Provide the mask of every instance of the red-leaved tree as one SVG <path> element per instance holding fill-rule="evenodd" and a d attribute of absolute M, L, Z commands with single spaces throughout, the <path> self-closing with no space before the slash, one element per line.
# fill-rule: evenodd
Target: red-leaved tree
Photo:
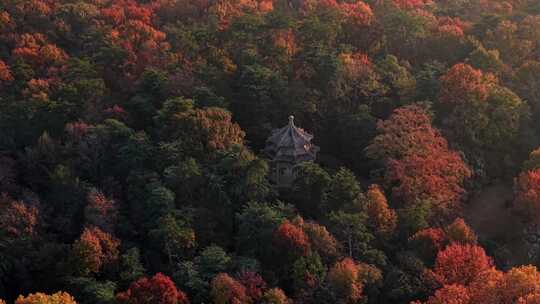
<path fill-rule="evenodd" d="M 176 287 L 173 281 L 167 276 L 161 273 L 157 273 L 152 278 L 144 277 L 139 279 L 131 284 L 127 291 L 118 293 L 116 297 L 117 301 L 121 303 L 132 304 L 189 304 L 189 301 L 185 293 L 178 289 Z"/>
<path fill-rule="evenodd" d="M 460 63 L 453 66 L 441 79 L 441 84 L 442 88 L 441 93 L 440 100 L 446 103 L 457 104 L 466 103 L 472 101 L 485 101 L 488 96 L 490 86 L 493 81 L 492 75 L 484 75 L 482 71 L 475 69 L 468 64 Z"/>
<path fill-rule="evenodd" d="M 435 264 L 434 271 L 439 280 L 445 284 L 459 284 L 468 285 L 481 273 L 491 268 L 493 265 L 492 259 L 487 256 L 483 248 L 475 245 L 463 245 L 454 243 L 438 253 Z"/>
<path fill-rule="evenodd" d="M 294 225 L 286 219 L 274 232 L 274 236 L 273 239 L 274 245 L 279 251 L 283 251 L 294 256 L 303 256 L 307 255 L 309 251 L 311 246 L 308 238 L 304 231 L 301 228 Z"/>
<path fill-rule="evenodd" d="M 259 301 L 262 297 L 267 288 L 266 282 L 264 280 L 260 275 L 255 272 L 251 271 L 244 271 L 237 275 L 237 280 L 245 287 L 246 293 L 249 297 L 255 301 Z"/>
<path fill-rule="evenodd" d="M 465 192 L 463 184 L 466 179 L 471 176 L 471 172 L 458 153 L 450 149 L 446 140 L 437 129 L 432 127 L 430 115 L 424 109 L 417 105 L 411 105 L 396 109 L 389 119 L 378 124 L 379 135 L 375 137 L 372 143 L 367 149 L 368 156 L 385 162 L 387 168 L 385 176 L 385 180 L 388 185 L 393 185 L 392 194 L 406 205 L 410 205 L 422 200 L 430 201 L 433 205 L 441 210 L 452 210 Z"/>

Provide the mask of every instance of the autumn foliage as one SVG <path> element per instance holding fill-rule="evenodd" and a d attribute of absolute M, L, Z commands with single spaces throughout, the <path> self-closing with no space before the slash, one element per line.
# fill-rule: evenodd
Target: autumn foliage
<path fill-rule="evenodd" d="M 215 3 L 209 7 L 209 11 L 217 16 L 220 23 L 220 28 L 224 30 L 228 27 L 230 23 L 232 18 L 238 17 L 248 12 L 252 12 L 265 13 L 273 11 L 273 0 L 242 0 L 238 1 L 224 0 L 220 0 Z"/>
<path fill-rule="evenodd" d="M 305 233 L 308 238 L 311 245 L 311 249 L 316 251 L 322 258 L 331 259 L 335 258 L 338 254 L 338 242 L 333 235 L 329 232 L 325 226 L 312 222 L 305 222 L 302 227 Z"/>
<path fill-rule="evenodd" d="M 393 0 L 392 3 L 398 7 L 402 9 L 418 9 L 423 8 L 425 5 L 433 3 L 432 2 L 431 0 Z"/>
<path fill-rule="evenodd" d="M 47 295 L 43 293 L 37 293 L 31 294 L 25 297 L 24 296 L 20 296 L 16 299 L 15 304 L 45 304 L 43 303 L 52 304 L 75 304 L 77 303 L 72 296 L 65 292 L 58 292 L 51 295 Z"/>
<path fill-rule="evenodd" d="M 366 193 L 367 203 L 366 207 L 368 216 L 370 221 L 379 235 L 388 237 L 393 233 L 396 228 L 397 224 L 397 216 L 395 211 L 389 207 L 387 200 L 382 190 L 379 186 L 375 185 L 371 185 Z"/>
<path fill-rule="evenodd" d="M 205 153 L 231 149 L 234 145 L 242 145 L 245 134 L 240 128 L 238 124 L 232 121 L 232 116 L 228 111 L 218 108 L 208 108 L 206 109 L 196 109 L 178 113 L 173 116 L 170 124 L 166 127 L 165 132 L 170 132 L 177 136 L 185 135 L 189 137 L 191 148 Z"/>
<path fill-rule="evenodd" d="M 255 301 L 259 301 L 263 296 L 263 295 L 267 289 L 267 285 L 263 278 L 258 274 L 252 271 L 242 271 L 237 277 L 238 282 L 244 286 L 246 290 L 246 294 Z"/>
<path fill-rule="evenodd" d="M 55 45 L 47 42 L 46 37 L 38 33 L 33 34 L 23 34 L 17 39 L 16 46 L 12 51 L 14 56 L 34 65 L 37 67 L 41 67 L 45 65 L 56 65 L 64 63 L 68 57 L 66 53 Z"/>
<path fill-rule="evenodd" d="M 516 194 L 513 203 L 514 209 L 522 216 L 524 220 L 531 222 L 536 222 L 540 217 L 540 210 L 539 206 L 540 200 L 540 168 L 528 171 L 522 172 L 516 180 L 515 184 L 516 190 Z"/>
<path fill-rule="evenodd" d="M 91 224 L 99 227 L 104 230 L 111 231 L 113 224 L 116 219 L 117 213 L 117 207 L 115 201 L 104 196 L 104 194 L 96 189 L 92 189 L 89 193 L 87 197 L 88 204 L 85 209 L 85 217 L 87 221 Z"/>
<path fill-rule="evenodd" d="M 119 0 L 109 2 L 109 4 L 100 9 L 101 16 L 106 23 L 111 26 L 108 35 L 108 42 L 113 46 L 120 47 L 126 51 L 126 56 L 120 67 L 129 81 L 133 81 L 143 72 L 146 67 L 153 66 L 159 66 L 165 62 L 163 57 L 159 56 L 161 50 L 169 49 L 169 45 L 165 40 L 166 34 L 154 27 L 153 22 L 154 13 L 151 7 L 129 0 Z"/>
<path fill-rule="evenodd" d="M 327 279 L 330 287 L 340 300 L 341 299 L 346 302 L 350 302 L 354 303 L 362 298 L 363 286 L 361 280 L 359 268 L 353 260 L 349 258 L 343 260 L 336 263 L 329 271 Z"/>
<path fill-rule="evenodd" d="M 220 304 L 246 304 L 252 302 L 246 291 L 246 288 L 240 283 L 225 273 L 219 273 L 216 277 L 212 279 L 211 286 L 211 296 L 213 303 Z"/>
<path fill-rule="evenodd" d="M 95 273 L 99 272 L 103 266 L 115 264 L 118 258 L 120 241 L 108 233 L 103 231 L 97 227 L 90 227 L 85 229 L 78 240 L 73 245 L 73 255 L 78 258 L 86 270 Z"/>
<path fill-rule="evenodd" d="M 442 82 L 441 101 L 453 104 L 459 104 L 474 101 L 485 101 L 488 95 L 489 88 L 493 81 L 492 75 L 484 75 L 482 71 L 475 69 L 467 64 L 460 63 L 453 66 L 441 79 Z"/>
<path fill-rule="evenodd" d="M 132 283 L 129 287 L 127 291 L 117 294 L 116 297 L 117 301 L 121 303 L 132 304 L 148 304 L 152 303 L 161 304 L 189 304 L 189 301 L 187 297 L 182 291 L 177 289 L 173 281 L 168 277 L 160 272 L 151 277 L 143 277 Z"/>
<path fill-rule="evenodd" d="M 447 237 L 443 229 L 439 228 L 427 228 L 419 231 L 414 234 L 409 240 L 415 250 L 417 250 L 422 257 L 427 260 L 434 260 L 438 252 L 440 251 L 448 244 Z"/>
<path fill-rule="evenodd" d="M 472 245 L 476 245 L 477 241 L 477 236 L 472 229 L 465 222 L 462 218 L 456 218 L 453 222 L 445 227 L 432 227 L 423 229 L 417 232 L 412 236 L 409 239 L 411 246 L 416 251 L 427 261 L 434 261 L 438 253 L 451 244 Z"/>
<path fill-rule="evenodd" d="M 537 148 L 529 153 L 529 157 L 524 163 L 522 167 L 523 171 L 533 171 L 539 168 L 540 168 L 540 148 Z"/>
<path fill-rule="evenodd" d="M 450 242 L 454 242 L 462 244 L 473 244 L 473 245 L 477 243 L 477 236 L 475 232 L 465 222 L 463 218 L 456 218 L 451 224 L 446 227 L 445 231 L 448 238 Z"/>
<path fill-rule="evenodd" d="M 281 251 L 283 251 L 293 255 L 306 255 L 309 251 L 311 246 L 308 238 L 304 231 L 301 228 L 294 225 L 290 221 L 286 221 L 278 227 L 274 233 L 273 241 L 275 246 Z"/>
<path fill-rule="evenodd" d="M 30 206 L 20 201 L 15 201 L 4 195 L 0 197 L 0 230 L 6 231 L 11 237 L 18 238 L 27 238 L 33 236 L 38 222 L 38 210 L 35 206 Z"/>
<path fill-rule="evenodd" d="M 540 283 L 540 276 L 535 266 L 522 266 L 510 269 L 506 272 L 502 272 L 492 268 L 488 268 L 477 274 L 475 278 L 469 285 L 457 284 L 445 285 L 439 289 L 424 303 L 428 304 L 451 303 L 463 303 L 467 304 L 484 303 L 502 303 L 506 304 L 515 303 L 535 303 L 538 298 Z"/>
<path fill-rule="evenodd" d="M 374 17 L 373 13 L 369 5 L 362 1 L 358 0 L 352 3 L 343 2 L 339 4 L 339 8 L 343 13 L 347 19 L 349 19 L 351 23 L 357 26 L 364 26 L 369 25 L 373 22 Z"/>
<path fill-rule="evenodd" d="M 282 289 L 276 288 L 272 288 L 267 291 L 264 295 L 264 303 L 273 304 L 289 304 L 293 302 L 285 295 L 285 294 Z"/>
<path fill-rule="evenodd" d="M 444 303 L 453 304 L 466 304 L 470 303 L 470 297 L 468 289 L 461 285 L 453 284 L 451 285 L 446 285 L 440 289 L 437 290 L 433 296 L 428 299 L 429 300 L 424 303 L 429 304 L 440 304 Z"/>
<path fill-rule="evenodd" d="M 375 137 L 371 145 L 367 148 L 367 152 L 370 157 L 381 160 L 396 159 L 401 159 L 413 155 L 425 155 L 432 151 L 447 148 L 447 143 L 438 130 L 432 126 L 432 119 L 428 112 L 417 105 L 413 105 L 396 109 L 388 120 L 378 122 L 377 128 L 379 131 L 379 136 Z"/>
<path fill-rule="evenodd" d="M 487 256 L 483 248 L 473 245 L 468 245 L 452 244 L 437 254 L 434 270 L 440 281 L 445 284 L 461 284 L 468 285 L 481 273 L 491 268 L 493 265 L 491 258 Z"/>
<path fill-rule="evenodd" d="M 540 190 L 540 5 L 535 0 L 5 0 L 0 1 L 0 292 L 1 304 L 95 303 L 334 304 L 380 303 L 385 304 L 540 304 L 539 246 Z M 267 139 L 275 129 L 285 126 L 290 115 L 309 135 L 296 133 L 280 142 L 289 153 L 268 156 Z M 291 185 L 276 183 L 275 174 L 290 175 Z M 309 139 L 300 146 L 298 135 Z"/>
<path fill-rule="evenodd" d="M 465 192 L 463 184 L 466 179 L 471 176 L 471 172 L 458 153 L 449 149 L 447 142 L 437 129 L 433 128 L 431 124 L 431 118 L 425 110 L 418 106 L 414 105 L 397 109 L 388 120 L 379 123 L 378 128 L 380 133 L 368 148 L 368 152 L 371 157 L 386 161 L 387 169 L 385 179 L 388 184 L 397 184 L 392 190 L 394 196 L 401 199 L 407 204 L 412 204 L 418 201 L 425 200 L 431 201 L 435 206 L 445 209 L 457 204 Z"/>
<path fill-rule="evenodd" d="M 444 149 L 434 154 L 439 156 L 435 158 L 427 156 L 412 155 L 400 160 L 389 160 L 388 165 L 389 172 L 386 178 L 387 183 L 399 182 L 399 186 L 393 187 L 393 194 L 407 203 L 411 203 L 421 200 L 430 200 L 437 206 L 443 208 L 450 208 L 454 205 L 459 202 L 465 191 L 462 185 L 466 178 L 472 174 L 458 153 Z"/>
<path fill-rule="evenodd" d="M 5 62 L 1 60 L 0 61 L 0 81 L 7 82 L 12 81 L 13 79 L 13 77 L 9 68 Z"/>

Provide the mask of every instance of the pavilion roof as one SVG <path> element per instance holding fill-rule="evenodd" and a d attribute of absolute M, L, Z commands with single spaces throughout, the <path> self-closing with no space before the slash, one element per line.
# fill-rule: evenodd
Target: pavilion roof
<path fill-rule="evenodd" d="M 264 152 L 274 161 L 281 161 L 295 163 L 306 161 L 311 161 L 315 160 L 319 147 L 311 143 L 314 136 L 294 125 L 294 117 L 290 115 L 288 126 L 273 130 L 271 135 L 267 140 Z"/>

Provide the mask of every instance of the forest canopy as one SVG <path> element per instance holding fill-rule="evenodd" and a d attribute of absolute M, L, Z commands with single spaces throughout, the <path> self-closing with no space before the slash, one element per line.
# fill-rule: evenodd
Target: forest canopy
<path fill-rule="evenodd" d="M 343 304 L 540 303 L 540 181 L 540 3 L 535 0 L 0 0 L 0 303 L 31 304 L 177 304 L 200 303 L 227 304 Z M 285 126 L 289 123 L 308 142 L 303 148 L 317 147 L 312 160 L 295 163 L 293 180 L 284 188 L 271 178 L 276 171 L 265 147 L 272 131 Z"/>

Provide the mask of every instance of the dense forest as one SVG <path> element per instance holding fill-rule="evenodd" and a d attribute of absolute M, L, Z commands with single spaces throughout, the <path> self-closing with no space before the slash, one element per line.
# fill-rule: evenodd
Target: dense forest
<path fill-rule="evenodd" d="M 540 213 L 540 1 L 533 0 L 0 0 L 0 296 L 2 304 L 176 304 L 199 303 L 226 304 L 356 304 L 540 304 Z M 312 142 L 320 148 L 316 160 L 297 164 L 293 184 L 280 188 L 268 178 L 272 169 L 264 148 L 273 130 L 287 125 L 288 115 L 294 115 L 296 124 L 315 136 Z M 502 184 L 502 192 L 485 192 Z M 511 237 L 489 232 L 499 229 Z"/>

